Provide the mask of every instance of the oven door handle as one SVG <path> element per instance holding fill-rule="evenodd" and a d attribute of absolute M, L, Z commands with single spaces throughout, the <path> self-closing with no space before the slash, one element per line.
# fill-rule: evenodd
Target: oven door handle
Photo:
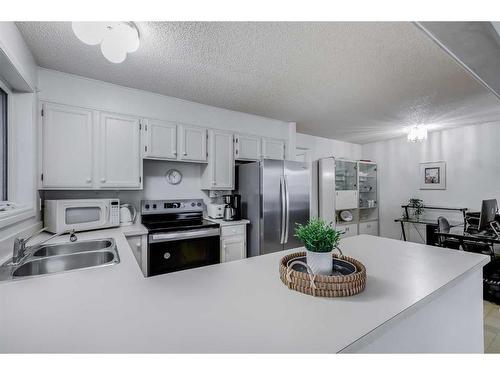
<path fill-rule="evenodd" d="M 151 234 L 149 236 L 149 242 L 152 243 L 173 241 L 189 239 L 194 238 L 206 237 L 219 236 L 220 234 L 220 228 L 210 228 L 212 229 L 191 230 L 174 232 Z"/>

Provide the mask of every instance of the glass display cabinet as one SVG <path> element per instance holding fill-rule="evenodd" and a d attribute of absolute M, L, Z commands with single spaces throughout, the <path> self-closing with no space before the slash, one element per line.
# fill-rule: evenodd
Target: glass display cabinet
<path fill-rule="evenodd" d="M 335 162 L 335 204 L 336 210 L 353 209 L 358 207 L 358 190 L 357 162 L 348 160 L 336 159 Z"/>
<path fill-rule="evenodd" d="M 339 159 L 335 160 L 335 183 L 337 191 L 353 191 L 357 190 L 357 162 Z"/>
<path fill-rule="evenodd" d="M 333 157 L 327 157 L 317 160 L 314 165 L 317 169 L 318 185 L 317 183 L 318 193 L 317 200 L 319 217 L 332 223 L 338 230 L 342 231 L 342 237 L 346 237 L 364 234 L 379 236 L 379 213 L 377 164 L 369 161 L 360 161 L 344 159 L 340 159 Z"/>
<path fill-rule="evenodd" d="M 363 162 L 359 162 L 358 181 L 359 179 L 359 208 L 373 208 L 377 207 L 377 168 L 376 164 L 372 163 Z"/>

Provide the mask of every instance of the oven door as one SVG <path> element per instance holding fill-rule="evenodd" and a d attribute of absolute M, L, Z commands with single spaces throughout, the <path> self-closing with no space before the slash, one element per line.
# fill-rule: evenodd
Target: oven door
<path fill-rule="evenodd" d="M 220 261 L 220 232 L 219 228 L 209 228 L 193 230 L 162 233 L 150 234 L 148 239 L 147 270 L 147 276 L 151 276 L 219 263 Z"/>

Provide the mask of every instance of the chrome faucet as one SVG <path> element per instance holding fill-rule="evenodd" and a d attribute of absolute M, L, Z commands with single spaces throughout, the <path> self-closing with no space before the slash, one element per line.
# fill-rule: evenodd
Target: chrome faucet
<path fill-rule="evenodd" d="M 14 243 L 12 262 L 14 264 L 19 264 L 26 254 L 27 247 L 27 243 L 35 236 L 41 233 L 47 229 L 46 227 L 32 233 L 27 238 L 21 239 L 23 238 L 15 238 Z M 55 234 L 51 236 L 46 239 L 41 241 L 36 244 L 38 246 L 54 238 L 67 233 L 71 234 L 69 238 L 71 242 L 77 241 L 77 237 L 74 229 L 70 230 L 66 230 Z"/>

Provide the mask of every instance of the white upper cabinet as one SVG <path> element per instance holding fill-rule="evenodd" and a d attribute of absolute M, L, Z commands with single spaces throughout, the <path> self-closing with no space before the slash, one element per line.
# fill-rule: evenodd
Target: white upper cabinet
<path fill-rule="evenodd" d="M 208 152 L 209 156 L 208 161 L 208 165 L 203 169 L 202 176 L 202 189 L 215 190 L 234 190 L 234 169 L 233 146 L 233 134 L 229 132 L 212 129 L 208 131 Z"/>
<path fill-rule="evenodd" d="M 280 139 L 266 138 L 262 138 L 262 158 L 267 159 L 272 159 L 285 160 L 285 142 Z"/>
<path fill-rule="evenodd" d="M 165 121 L 148 119 L 144 121 L 144 133 L 145 137 L 144 142 L 144 158 L 150 158 L 174 160 L 177 159 L 177 127 L 176 123 Z"/>
<path fill-rule="evenodd" d="M 246 160 L 253 161 L 260 160 L 262 155 L 261 148 L 261 137 L 257 136 L 242 134 L 235 134 L 234 154 L 235 160 Z"/>
<path fill-rule="evenodd" d="M 42 168 L 41 183 L 43 188 L 76 188 L 87 189 L 92 188 L 93 178 L 93 111 L 75 107 L 44 103 L 43 110 L 41 139 L 42 155 Z"/>
<path fill-rule="evenodd" d="M 178 136 L 178 144 L 179 160 L 183 161 L 202 162 L 207 162 L 207 129 L 183 124 L 179 124 L 177 128 Z"/>
<path fill-rule="evenodd" d="M 140 123 L 137 117 L 123 115 L 111 113 L 101 112 L 99 126 L 99 148 L 98 152 L 99 158 L 99 186 L 102 188 L 142 188 L 142 162 L 140 148 Z"/>

